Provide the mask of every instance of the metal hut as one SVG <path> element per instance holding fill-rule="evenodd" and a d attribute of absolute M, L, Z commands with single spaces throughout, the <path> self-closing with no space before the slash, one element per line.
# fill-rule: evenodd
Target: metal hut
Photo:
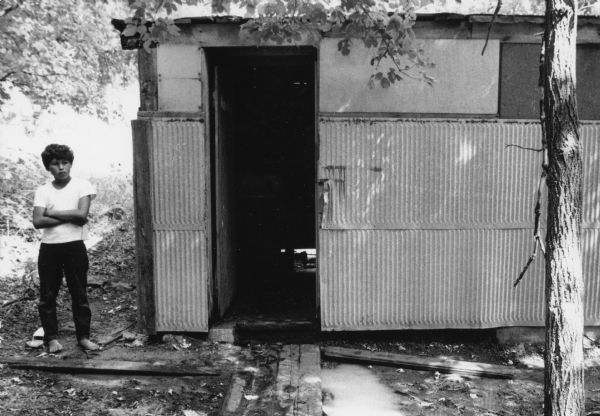
<path fill-rule="evenodd" d="M 240 18 L 194 18 L 177 20 L 182 35 L 139 55 L 140 108 L 133 126 L 139 308 L 142 325 L 151 333 L 167 331 L 205 332 L 232 310 L 243 316 L 310 319 L 323 331 L 340 331 L 543 326 L 543 261 L 539 259 L 517 289 L 512 286 L 531 251 L 535 195 L 541 167 L 541 154 L 507 146 L 540 147 L 538 64 L 543 17 L 500 16 L 493 27 L 486 51 L 482 56 L 491 15 L 432 15 L 419 17 L 414 30 L 436 66 L 429 72 L 436 80 L 434 87 L 408 79 L 389 89 L 368 88 L 370 52 L 357 44 L 349 56 L 341 56 L 335 38 L 323 38 L 318 44 L 258 45 L 240 30 Z M 579 18 L 577 76 L 585 175 L 582 244 L 584 260 L 586 325 L 600 326 L 600 77 L 599 19 Z M 316 250 L 316 269 L 305 268 L 301 253 L 307 248 Z"/>

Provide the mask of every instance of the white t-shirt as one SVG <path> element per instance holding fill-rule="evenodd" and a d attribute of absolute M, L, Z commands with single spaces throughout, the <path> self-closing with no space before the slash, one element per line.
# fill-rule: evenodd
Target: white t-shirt
<path fill-rule="evenodd" d="M 77 209 L 80 198 L 89 195 L 94 200 L 96 192 L 92 184 L 86 180 L 72 177 L 68 184 L 63 189 L 56 189 L 50 182 L 41 186 L 36 190 L 34 200 L 34 206 L 46 208 L 51 207 L 56 210 L 72 210 Z M 44 228 L 42 232 L 42 243 L 55 244 L 87 239 L 87 225 L 81 226 L 71 223 L 65 223 L 52 227 Z"/>

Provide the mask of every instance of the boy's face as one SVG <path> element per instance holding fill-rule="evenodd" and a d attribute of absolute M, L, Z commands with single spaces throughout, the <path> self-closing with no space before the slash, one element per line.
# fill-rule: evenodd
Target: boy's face
<path fill-rule="evenodd" d="M 67 160 L 63 159 L 57 159 L 55 158 L 50 161 L 48 168 L 48 170 L 54 177 L 55 181 L 62 182 L 66 181 L 70 179 L 70 170 L 72 166 L 71 162 Z"/>

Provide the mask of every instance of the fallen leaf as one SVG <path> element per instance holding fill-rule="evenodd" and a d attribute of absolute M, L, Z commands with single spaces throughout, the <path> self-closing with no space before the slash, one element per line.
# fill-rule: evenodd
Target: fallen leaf
<path fill-rule="evenodd" d="M 136 334 L 132 332 L 128 331 L 124 331 L 122 334 L 122 339 L 125 341 L 133 341 L 135 338 L 136 340 Z"/>
<path fill-rule="evenodd" d="M 128 344 L 125 344 L 126 346 L 131 347 L 142 347 L 144 346 L 144 342 L 143 341 L 139 339 L 135 339 L 134 341 Z"/>
<path fill-rule="evenodd" d="M 192 410 L 182 410 L 184 416 L 207 416 L 207 413 L 203 412 L 196 411 Z"/>

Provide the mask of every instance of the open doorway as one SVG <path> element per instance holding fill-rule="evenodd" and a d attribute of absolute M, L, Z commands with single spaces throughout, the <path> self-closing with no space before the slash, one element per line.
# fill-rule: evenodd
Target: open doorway
<path fill-rule="evenodd" d="M 207 51 L 207 61 L 211 76 L 210 89 L 211 93 L 210 130 L 211 134 L 213 238 L 213 319 L 222 318 L 226 313 L 230 315 L 309 319 L 315 319 L 317 309 L 315 202 L 315 136 L 316 132 L 315 81 L 316 52 L 314 48 L 221 48 Z"/>

